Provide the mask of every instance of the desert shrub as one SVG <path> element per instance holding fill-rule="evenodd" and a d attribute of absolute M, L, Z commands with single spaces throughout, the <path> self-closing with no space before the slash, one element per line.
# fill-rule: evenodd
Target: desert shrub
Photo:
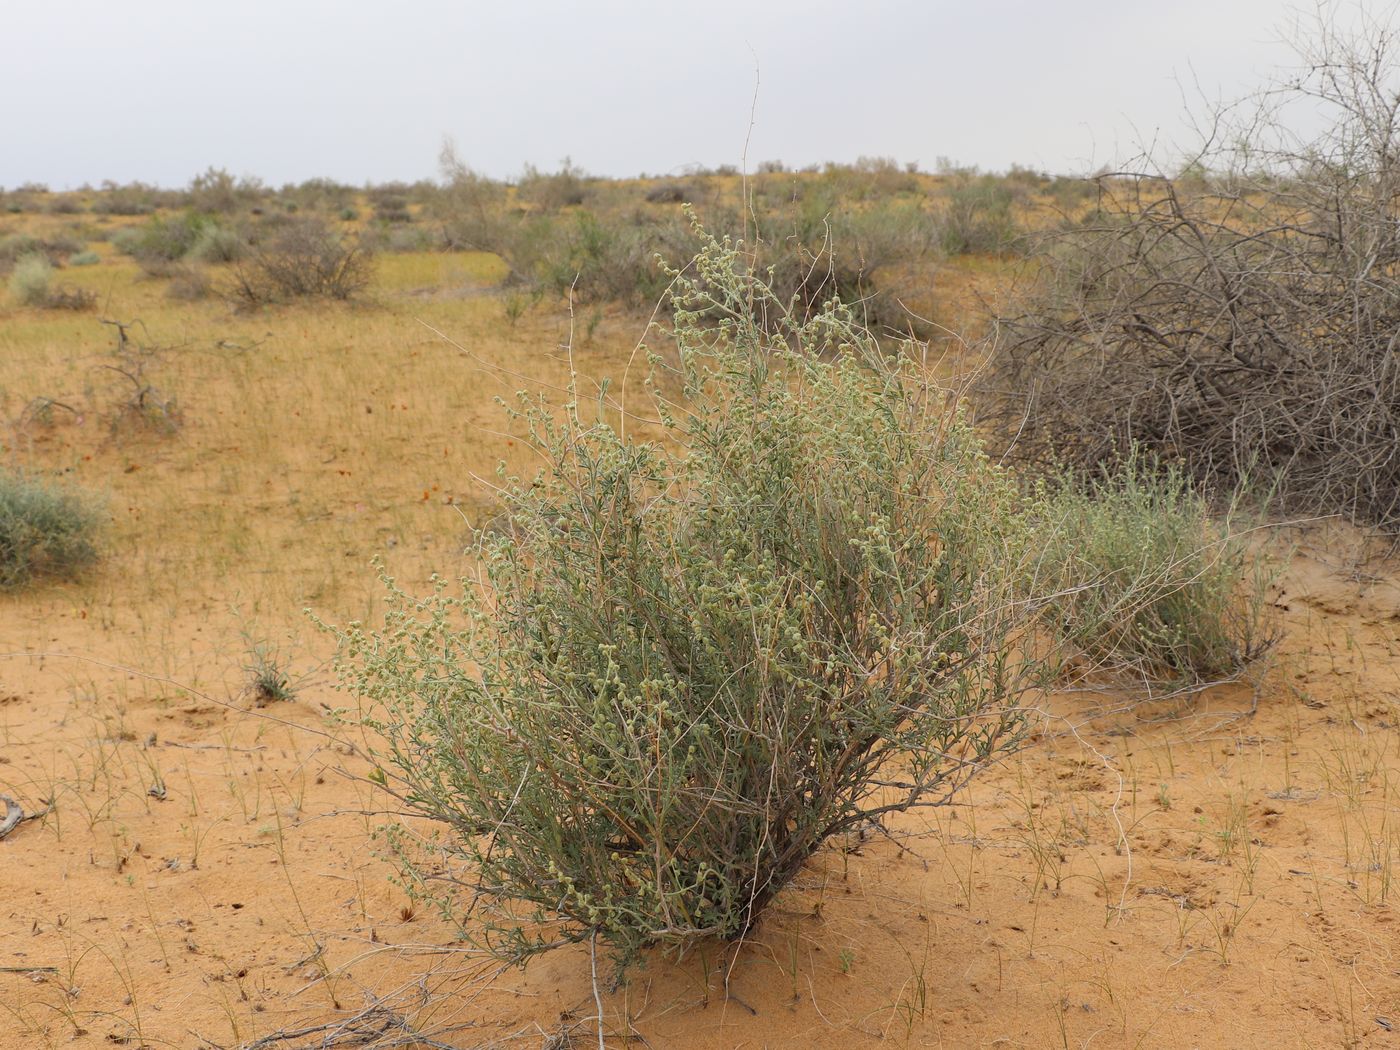
<path fill-rule="evenodd" d="M 357 193 L 354 188 L 327 178 L 319 177 L 306 180 L 299 184 L 289 184 L 284 186 L 279 194 L 282 199 L 296 201 L 302 209 L 331 214 L 339 212 L 351 206 Z"/>
<path fill-rule="evenodd" d="M 978 176 L 973 178 L 959 179 L 948 189 L 943 216 L 942 247 L 949 255 L 1005 252 L 1019 233 L 1013 213 L 1014 193 L 1008 185 L 992 176 Z"/>
<path fill-rule="evenodd" d="M 155 187 L 137 182 L 125 185 L 108 180 L 103 183 L 91 206 L 91 210 L 96 214 L 126 216 L 149 215 L 155 211 L 159 203 L 160 191 Z"/>
<path fill-rule="evenodd" d="M 669 182 L 663 182 L 650 187 L 645 194 L 645 200 L 650 203 L 681 203 L 694 198 L 694 190 L 681 184 Z"/>
<path fill-rule="evenodd" d="M 374 227 L 359 233 L 359 244 L 366 250 L 376 253 L 388 252 L 393 253 L 410 253 L 437 250 L 445 247 L 444 243 L 435 237 L 435 231 L 416 226 Z"/>
<path fill-rule="evenodd" d="M 227 286 L 228 294 L 238 303 L 249 306 L 306 298 L 349 299 L 365 290 L 373 276 L 372 253 L 356 239 L 339 234 L 318 219 L 298 219 L 277 228 L 268 238 L 253 245 L 247 257 L 232 265 L 233 279 Z"/>
<path fill-rule="evenodd" d="M 560 295 L 570 294 L 579 302 L 616 301 L 636 307 L 656 303 L 670 282 L 656 256 L 660 252 L 678 256 L 694 250 L 687 222 L 680 215 L 600 215 L 587 209 L 561 216 L 534 214 L 522 216 L 501 231 L 503 240 L 494 247 L 511 269 L 510 283 L 530 285 Z"/>
<path fill-rule="evenodd" d="M 917 200 L 890 198 L 852 205 L 843 201 L 832 182 L 821 181 L 809 186 L 800 196 L 775 203 L 755 204 L 749 210 L 750 235 L 746 245 L 754 267 L 765 274 L 765 280 L 791 308 L 814 313 L 827 299 L 838 298 L 857 309 L 866 325 L 902 329 L 913 321 L 896 299 L 905 290 L 893 278 L 892 266 L 906 267 L 941 255 L 938 218 Z M 745 224 L 736 217 L 719 219 L 719 226 L 737 231 Z"/>
<path fill-rule="evenodd" d="M 564 208 L 583 204 L 590 194 L 589 177 L 567 157 L 562 161 L 559 172 L 549 173 L 541 172 L 532 165 L 527 165 L 517 184 L 517 199 L 544 211 L 557 211 Z"/>
<path fill-rule="evenodd" d="M 70 285 L 52 286 L 41 305 L 51 309 L 62 309 L 80 311 L 94 308 L 98 297 L 96 292 Z"/>
<path fill-rule="evenodd" d="M 1215 517 L 1209 500 L 1178 470 L 1132 452 L 1087 478 L 1063 471 L 1039 482 L 1030 509 L 1033 541 L 1041 552 L 1028 593 L 1053 595 L 1049 621 L 1082 673 L 1189 687 L 1236 679 L 1277 643 L 1277 632 L 1264 593 L 1270 579 L 1264 563 L 1233 528 L 1233 516 Z"/>
<path fill-rule="evenodd" d="M 408 200 L 404 197 L 393 195 L 379 196 L 374 202 L 374 221 L 385 224 L 405 224 L 413 222 L 413 215 L 409 208 Z"/>
<path fill-rule="evenodd" d="M 8 269 L 21 258 L 27 256 L 42 256 L 53 266 L 59 266 L 72 255 L 82 252 L 85 247 L 85 242 L 70 234 L 59 234 L 42 239 L 29 234 L 18 233 L 0 237 L 0 269 Z"/>
<path fill-rule="evenodd" d="M 22 305 L 41 306 L 47 303 L 51 290 L 53 268 L 47 257 L 41 253 L 33 253 L 20 257 L 16 263 L 9 279 L 9 291 L 14 300 Z"/>
<path fill-rule="evenodd" d="M 71 286 L 58 286 L 53 284 L 53 267 L 44 253 L 35 253 L 21 257 L 15 265 L 9 280 L 9 291 L 14 300 L 21 305 L 43 307 L 53 309 L 83 310 L 92 308 L 96 302 L 97 296 L 95 292 Z"/>
<path fill-rule="evenodd" d="M 892 157 L 861 157 L 853 164 L 840 164 L 830 163 L 824 166 L 822 179 L 834 189 L 839 197 L 845 200 L 866 200 L 920 192 L 920 184 L 915 172 L 900 166 Z"/>
<path fill-rule="evenodd" d="M 170 276 L 170 280 L 165 293 L 167 298 L 177 301 L 198 301 L 209 297 L 213 290 L 213 283 L 206 268 L 196 265 L 180 265 Z"/>
<path fill-rule="evenodd" d="M 430 251 L 441 246 L 439 242 L 435 242 L 432 234 L 427 230 L 419 228 L 402 228 L 390 229 L 384 241 L 384 250 L 397 253 Z"/>
<path fill-rule="evenodd" d="M 117 247 L 127 251 L 150 272 L 164 275 L 164 264 L 176 262 L 190 253 L 208 229 L 215 225 L 211 217 L 191 212 L 186 212 L 174 215 L 154 217 L 141 227 L 134 238 L 122 238 Z"/>
<path fill-rule="evenodd" d="M 100 261 L 100 257 L 95 251 L 85 250 L 71 256 L 68 261 L 68 265 L 76 267 L 83 267 L 98 264 Z"/>
<path fill-rule="evenodd" d="M 657 402 L 665 438 L 632 440 L 572 402 L 561 413 L 523 398 L 522 419 L 546 465 L 536 478 L 505 483 L 506 515 L 476 541 L 486 583 L 417 600 L 392 589 L 392 610 L 382 632 L 344 631 L 344 684 L 367 703 L 367 722 L 384 739 L 375 775 L 411 812 L 438 823 L 442 835 L 424 839 L 402 826 L 389 834 L 405 861 L 409 887 L 465 921 L 464 935 L 499 957 L 520 962 L 562 943 L 602 939 L 624 962 L 652 943 L 679 951 L 704 938 L 742 936 L 824 842 L 896 811 L 937 804 L 1019 738 L 1018 695 L 1035 677 L 1013 645 L 1024 606 L 1013 599 L 1011 550 L 1021 548 L 1013 492 L 953 403 L 903 357 L 889 357 L 838 303 L 770 337 L 758 323 L 758 308 L 778 315 L 785 307 L 733 249 L 711 241 L 676 288 L 673 336 L 687 396 L 683 407 Z M 471 899 L 442 895 L 454 885 Z"/>
<path fill-rule="evenodd" d="M 22 258 L 28 256 L 43 256 L 48 262 L 44 244 L 40 239 L 28 234 L 17 233 L 0 237 L 0 267 L 11 267 Z"/>
<path fill-rule="evenodd" d="M 115 231 L 111 235 L 109 239 L 114 248 L 123 255 L 134 256 L 138 250 L 142 241 L 142 232 L 139 228 L 127 226 Z"/>
<path fill-rule="evenodd" d="M 194 212 L 204 214 L 231 214 L 264 198 L 268 193 L 260 181 L 254 178 L 234 176 L 226 170 L 211 167 L 192 179 L 188 191 L 188 207 Z"/>
<path fill-rule="evenodd" d="M 176 398 L 156 386 L 152 371 L 168 348 L 146 343 L 132 333 L 146 329 L 143 323 L 104 318 L 102 324 L 112 329 L 116 342 L 102 365 L 102 374 L 111 380 L 110 399 L 103 412 L 114 435 L 135 430 L 149 434 L 171 435 L 183 425 L 183 412 Z"/>
<path fill-rule="evenodd" d="M 427 201 L 426 212 L 441 228 L 443 241 L 449 249 L 466 250 L 500 251 L 509 234 L 510 223 L 504 212 L 507 187 L 472 170 L 458 155 L 453 145 L 447 141 L 440 152 L 439 165 L 443 186 Z"/>
<path fill-rule="evenodd" d="M 1074 210 L 1094 200 L 1098 192 L 1097 181 L 1088 177 L 1055 176 L 1045 189 L 1057 207 L 1064 211 Z"/>
<path fill-rule="evenodd" d="M 0 590 L 16 589 L 44 577 L 65 579 L 75 577 L 95 561 L 102 514 L 90 499 L 45 481 L 29 478 L 7 471 L 0 471 Z"/>
<path fill-rule="evenodd" d="M 1259 111 L 1245 105 L 1239 128 L 1222 114 L 1214 140 L 1228 145 L 1192 162 L 1218 174 L 1181 183 L 1151 174 L 1100 179 L 1101 208 L 1087 224 L 1054 233 L 1024 297 L 1003 317 L 984 399 L 1013 456 L 1036 465 L 1060 459 L 1090 470 L 1134 442 L 1182 466 L 1194 480 L 1227 492 L 1247 476 L 1271 486 L 1284 507 L 1308 513 L 1338 513 L 1359 522 L 1400 529 L 1400 376 L 1394 342 L 1400 327 L 1400 232 L 1393 203 L 1400 198 L 1400 121 L 1391 102 L 1400 64 L 1395 37 L 1379 28 L 1345 41 L 1322 19 L 1315 39 L 1299 41 L 1299 72 L 1264 93 Z M 1280 113 L 1290 104 L 1322 131 L 1301 141 Z"/>
<path fill-rule="evenodd" d="M 248 253 L 248 246 L 245 240 L 235 231 L 213 223 L 206 223 L 202 227 L 193 243 L 185 254 L 186 258 L 205 263 L 230 263 L 242 258 Z"/>
<path fill-rule="evenodd" d="M 60 233 L 53 236 L 45 238 L 42 243 L 43 250 L 55 261 L 61 261 L 74 254 L 81 252 L 86 246 L 86 241 L 70 233 Z"/>

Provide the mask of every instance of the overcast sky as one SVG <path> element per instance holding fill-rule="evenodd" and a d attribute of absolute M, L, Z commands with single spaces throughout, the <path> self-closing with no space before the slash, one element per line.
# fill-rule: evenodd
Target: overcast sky
<path fill-rule="evenodd" d="M 211 165 L 279 184 L 321 175 L 352 183 L 434 177 L 440 144 L 450 136 L 469 165 L 495 176 L 512 176 L 526 163 L 552 169 L 566 155 L 590 173 L 622 175 L 741 163 L 759 74 L 748 162 L 777 159 L 792 165 L 878 154 L 932 168 L 940 156 L 995 170 L 1015 162 L 1056 172 L 1082 172 L 1131 154 L 1140 138 L 1180 136 L 1181 82 L 1197 81 L 1207 95 L 1238 96 L 1289 56 L 1277 39 L 1295 6 L 1282 0 L 730 0 L 546 2 L 539 0 L 68 0 L 1 0 L 4 56 L 0 64 L 0 187 L 38 180 L 58 189 L 110 179 L 180 186 Z"/>

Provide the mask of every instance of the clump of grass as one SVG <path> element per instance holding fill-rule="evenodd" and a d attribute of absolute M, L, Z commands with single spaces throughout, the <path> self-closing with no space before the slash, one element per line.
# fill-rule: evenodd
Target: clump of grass
<path fill-rule="evenodd" d="M 1279 635 L 1264 598 L 1270 576 L 1263 561 L 1232 528 L 1230 517 L 1216 518 L 1209 502 L 1179 470 L 1133 453 L 1086 479 L 1064 472 L 1039 483 L 1032 501 L 1033 540 L 1042 553 L 1033 590 L 1052 593 L 1050 623 L 1086 673 L 1186 687 L 1236 679 L 1276 644 Z"/>
<path fill-rule="evenodd" d="M 94 265 L 100 263 L 100 256 L 94 251 L 86 250 L 70 256 L 69 262 L 69 266 L 80 267 Z"/>
<path fill-rule="evenodd" d="M 732 245 L 711 240 L 673 286 L 675 354 L 686 390 L 684 409 L 658 396 L 650 411 L 667 432 L 653 441 L 631 440 L 575 400 L 559 410 L 523 399 L 519 417 L 546 465 L 537 478 L 505 481 L 507 516 L 476 540 L 488 585 L 416 600 L 391 587 L 391 612 L 384 631 L 345 630 L 345 684 L 368 702 L 368 722 L 385 742 L 374 778 L 445 832 L 429 843 L 404 826 L 390 831 L 411 888 L 452 915 L 472 914 L 462 934 L 496 957 L 520 962 L 560 944 L 600 939 L 625 963 L 651 943 L 680 951 L 706 937 L 739 938 L 824 843 L 895 811 L 946 802 L 956 787 L 1020 738 L 1019 695 L 1036 680 L 1037 665 L 1015 650 L 1029 606 L 1014 595 L 1013 551 L 1023 550 L 1015 490 L 986 456 L 952 400 L 904 355 L 889 355 L 838 301 L 811 315 L 793 313 Z M 474 888 L 474 902 L 442 894 L 450 886 Z"/>
<path fill-rule="evenodd" d="M 48 482 L 0 470 L 0 590 L 14 590 L 41 578 L 72 579 L 94 562 L 98 556 L 97 542 L 102 518 L 101 512 L 91 499 Z"/>
<path fill-rule="evenodd" d="M 295 699 L 296 691 L 290 676 L 277 652 L 267 645 L 259 643 L 252 645 L 246 670 L 249 677 L 249 686 L 255 706 L 262 707 L 272 703 L 289 702 Z"/>

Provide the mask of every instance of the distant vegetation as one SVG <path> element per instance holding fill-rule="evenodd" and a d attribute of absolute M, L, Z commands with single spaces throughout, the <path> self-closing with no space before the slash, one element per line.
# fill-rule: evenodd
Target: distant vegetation
<path fill-rule="evenodd" d="M 929 287 L 940 262 L 962 254 L 1001 256 L 1021 250 L 1026 230 L 1077 212 L 1094 192 L 1091 183 L 1017 169 L 1001 177 L 943 163 L 935 175 L 879 157 L 794 171 L 770 161 L 746 178 L 733 169 L 696 170 L 680 178 L 621 180 L 593 178 L 566 159 L 555 172 L 529 167 L 513 182 L 476 174 L 448 147 L 441 158 L 442 180 L 355 188 L 321 178 L 276 189 L 211 168 L 178 192 L 135 183 L 57 194 L 34 185 L 0 193 L 0 209 L 15 214 L 91 215 L 98 225 L 73 223 L 74 235 L 60 244 L 13 236 L 0 243 L 0 268 L 9 268 L 20 254 L 41 250 L 56 267 L 77 255 L 87 265 L 86 242 L 99 232 L 152 276 L 171 280 L 175 298 L 196 298 L 214 292 L 246 306 L 309 296 L 349 298 L 363 289 L 368 260 L 375 252 L 488 251 L 503 259 L 516 292 L 571 297 L 575 302 L 649 308 L 664 295 L 669 281 L 657 258 L 684 262 L 699 249 L 686 208 L 709 228 L 746 244 L 748 264 L 782 299 L 812 311 L 834 296 L 855 307 L 867 324 L 898 333 L 929 330 Z M 293 281 L 278 255 L 316 271 L 308 281 Z M 112 232 L 101 225 L 115 216 L 130 220 Z M 311 251 L 307 237 L 316 229 L 319 246 Z M 232 281 L 213 275 L 230 266 Z"/>

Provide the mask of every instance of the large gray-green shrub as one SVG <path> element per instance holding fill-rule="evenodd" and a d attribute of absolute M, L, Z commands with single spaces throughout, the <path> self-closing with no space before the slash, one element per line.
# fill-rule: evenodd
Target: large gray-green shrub
<path fill-rule="evenodd" d="M 346 686 L 364 700 L 367 725 L 381 736 L 375 775 L 411 813 L 429 819 L 392 830 L 412 891 L 437 901 L 475 943 L 516 962 L 557 945 L 600 938 L 624 961 L 650 943 L 681 950 L 698 939 L 742 935 L 824 842 L 894 811 L 938 803 L 1019 739 L 1019 699 L 1035 672 L 1015 646 L 1025 609 L 1010 594 L 1017 497 L 946 393 L 929 385 L 907 357 L 889 358 L 838 303 L 797 319 L 730 246 L 711 241 L 674 287 L 674 340 L 686 393 L 679 404 L 653 398 L 664 434 L 644 441 L 603 420 L 619 415 L 574 402 L 557 409 L 524 398 L 519 412 L 546 466 L 533 478 L 505 482 L 506 521 L 477 538 L 482 579 L 417 600 L 395 589 L 385 626 L 344 630 Z"/>

